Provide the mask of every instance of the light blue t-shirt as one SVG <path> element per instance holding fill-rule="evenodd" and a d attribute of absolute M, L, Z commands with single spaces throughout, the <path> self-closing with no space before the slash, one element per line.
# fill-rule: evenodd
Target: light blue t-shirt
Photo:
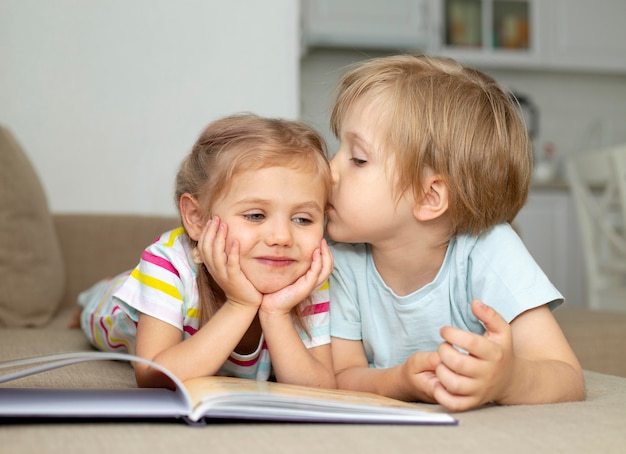
<path fill-rule="evenodd" d="M 526 310 L 546 304 L 552 309 L 563 303 L 563 298 L 534 260 L 518 236 L 509 224 L 501 224 L 478 236 L 459 235 L 451 239 L 441 268 L 433 281 L 415 292 L 405 296 L 398 296 L 385 284 L 378 272 L 367 244 L 331 243 L 335 266 L 330 278 L 331 335 L 339 338 L 362 341 L 370 367 L 387 368 L 404 363 L 411 354 L 418 351 L 435 351 L 442 340 L 439 334 L 440 327 L 449 325 L 481 334 L 486 330 L 471 312 L 471 302 L 477 298 L 492 307 L 509 322 Z"/>

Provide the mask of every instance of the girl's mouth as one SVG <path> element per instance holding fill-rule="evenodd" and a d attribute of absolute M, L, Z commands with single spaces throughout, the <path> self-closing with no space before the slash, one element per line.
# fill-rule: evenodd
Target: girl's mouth
<path fill-rule="evenodd" d="M 270 266 L 275 267 L 283 267 L 288 266 L 296 262 L 295 260 L 287 257 L 275 257 L 270 256 L 266 257 L 259 257 L 256 259 L 259 263 Z"/>

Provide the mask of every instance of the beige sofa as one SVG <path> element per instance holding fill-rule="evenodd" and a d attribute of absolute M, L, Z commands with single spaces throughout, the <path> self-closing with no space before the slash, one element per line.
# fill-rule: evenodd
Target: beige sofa
<path fill-rule="evenodd" d="M 584 402 L 529 406 L 489 406 L 455 415 L 460 422 L 458 426 L 422 426 L 247 423 L 221 423 L 199 428 L 175 422 L 76 422 L 62 421 L 43 423 L 0 421 L 0 453 L 84 452 L 109 454 L 127 452 L 171 453 L 176 451 L 212 453 L 229 452 L 271 453 L 316 452 L 334 453 L 423 452 L 625 452 L 626 435 L 626 314 L 612 314 L 562 308 L 555 313 L 586 371 L 587 398 Z M 134 266 L 142 249 L 160 233 L 178 224 L 174 218 L 113 215 L 49 214 L 41 187 L 27 159 L 8 132 L 0 128 L 0 265 L 0 360 L 91 349 L 80 330 L 67 328 L 74 308 L 77 293 L 100 278 Z M 128 364 L 116 362 L 93 362 L 71 366 L 22 379 L 0 386 L 109 387 L 135 387 L 132 369 Z M 27 206 L 20 202 L 22 191 L 30 191 Z M 33 275 L 16 278 L 16 273 Z"/>

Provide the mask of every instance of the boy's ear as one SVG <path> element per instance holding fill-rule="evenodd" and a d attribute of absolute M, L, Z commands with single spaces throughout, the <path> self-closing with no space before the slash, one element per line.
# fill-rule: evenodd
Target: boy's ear
<path fill-rule="evenodd" d="M 194 197 L 188 193 L 186 193 L 181 196 L 179 206 L 182 223 L 189 237 L 194 241 L 198 241 L 204 225 L 204 219 L 200 205 Z"/>
<path fill-rule="evenodd" d="M 448 187 L 441 176 L 437 174 L 428 174 L 425 178 L 423 183 L 424 193 L 421 200 L 416 201 L 413 214 L 418 221 L 429 221 L 437 218 L 447 212 L 448 208 Z"/>

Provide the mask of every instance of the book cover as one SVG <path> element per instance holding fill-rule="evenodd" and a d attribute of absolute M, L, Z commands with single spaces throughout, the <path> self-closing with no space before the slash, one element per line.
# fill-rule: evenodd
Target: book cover
<path fill-rule="evenodd" d="M 81 362 L 101 360 L 117 360 L 146 363 L 167 375 L 176 385 L 176 391 L 162 388 L 135 388 L 113 389 L 30 388 L 0 387 L 0 418 L 15 420 L 66 418 L 70 419 L 180 419 L 192 424 L 205 424 L 213 420 L 243 420 L 342 423 L 455 425 L 458 421 L 450 415 L 423 404 L 408 403 L 368 393 L 323 389 L 230 377 L 213 376 L 190 379 L 183 383 L 162 366 L 140 357 L 118 353 L 94 352 L 77 352 L 11 361 L 0 364 L 0 369 L 13 369 L 14 371 L 0 376 L 0 384 L 30 375 Z"/>

